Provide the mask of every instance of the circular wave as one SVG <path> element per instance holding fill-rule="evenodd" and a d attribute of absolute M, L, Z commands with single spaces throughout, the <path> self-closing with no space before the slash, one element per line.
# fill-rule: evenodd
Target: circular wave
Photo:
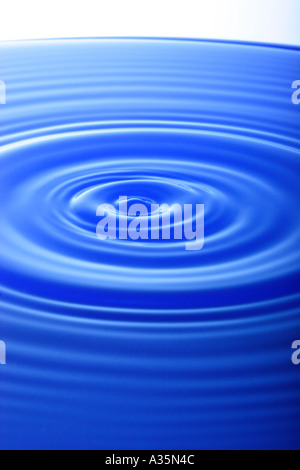
<path fill-rule="evenodd" d="M 15 106 L 7 107 L 6 134 L 1 140 L 2 181 L 1 244 L 5 249 L 1 255 L 4 289 L 60 302 L 99 307 L 99 316 L 103 308 L 128 309 L 138 306 L 139 311 L 186 310 L 229 307 L 267 301 L 274 296 L 283 299 L 297 294 L 300 264 L 299 243 L 300 215 L 298 209 L 299 146 L 294 128 L 287 128 L 284 120 L 286 106 L 276 118 L 270 113 L 278 103 L 278 94 L 268 92 L 259 72 L 249 80 L 253 47 L 225 45 L 233 63 L 224 63 L 221 44 L 176 44 L 177 55 L 162 65 L 163 48 L 159 55 L 139 63 L 142 50 L 148 50 L 149 43 L 121 44 L 117 49 L 113 41 L 102 48 L 92 41 L 89 46 L 102 60 L 102 70 L 83 59 L 86 66 L 82 75 L 74 72 L 74 63 L 60 75 L 48 65 L 42 77 L 33 74 L 35 57 L 33 52 L 32 64 L 25 70 L 22 83 L 16 82 L 10 99 Z M 130 203 L 159 204 L 205 204 L 205 246 L 200 252 L 186 252 L 183 240 L 139 241 L 125 240 L 99 240 L 96 236 L 96 208 L 102 203 L 115 204 L 120 195 L 127 195 Z M 195 54 L 202 63 L 182 70 L 186 59 L 182 47 L 190 50 L 189 62 Z M 254 48 L 261 61 L 275 52 L 271 48 Z M 128 56 L 126 61 L 118 62 L 118 75 L 115 70 L 116 58 L 125 46 Z M 289 62 L 287 50 L 278 49 L 276 53 L 280 60 Z M 38 78 L 39 86 L 35 89 L 31 80 Z M 248 61 L 241 58 L 241 49 L 245 50 Z M 219 80 L 217 73 L 221 66 L 225 67 Z M 236 68 L 242 59 L 245 67 Z M 27 120 L 23 123 L 22 118 L 27 112 Z M 108 47 L 111 57 L 106 56 Z"/>
<path fill-rule="evenodd" d="M 3 44 L 0 49 L 1 79 L 6 82 L 7 104 L 0 107 L 0 314 L 1 338 L 7 345 L 7 366 L 1 367 L 0 448 L 200 449 L 243 448 L 292 449 L 299 448 L 299 373 L 291 362 L 291 345 L 299 330 L 299 237 L 300 233 L 299 190 L 300 158 L 299 109 L 291 103 L 291 83 L 297 78 L 299 49 L 194 41 L 150 40 L 69 40 Z M 99 240 L 96 235 L 96 208 L 104 202 L 116 206 L 121 195 L 127 195 L 130 203 L 143 203 L 149 209 L 155 203 L 205 204 L 205 243 L 202 250 L 188 252 L 181 240 Z"/>

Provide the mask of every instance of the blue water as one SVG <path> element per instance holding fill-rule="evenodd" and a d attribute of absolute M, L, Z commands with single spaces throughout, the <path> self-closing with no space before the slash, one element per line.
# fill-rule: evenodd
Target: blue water
<path fill-rule="evenodd" d="M 0 367 L 0 448 L 193 449 L 300 448 L 300 368 L 291 363 L 291 343 L 300 338 L 300 108 L 291 103 L 291 83 L 300 77 L 300 49 L 215 42 L 163 40 L 67 40 L 2 44 L 0 48 L 0 79 L 7 83 L 7 104 L 0 107 L 0 249 L 0 339 L 7 343 L 7 365 Z M 199 253 L 186 251 L 182 240 L 136 242 L 116 240 L 102 242 L 96 238 L 96 207 L 103 203 L 114 204 L 122 194 L 137 202 L 205 204 L 205 246 Z"/>

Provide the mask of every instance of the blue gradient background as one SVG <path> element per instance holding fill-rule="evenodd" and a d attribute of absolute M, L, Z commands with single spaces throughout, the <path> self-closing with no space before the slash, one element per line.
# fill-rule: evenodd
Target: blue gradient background
<path fill-rule="evenodd" d="M 1 79 L 7 83 L 7 105 L 0 107 L 1 248 L 0 337 L 7 344 L 7 365 L 0 368 L 0 448 L 197 449 L 300 449 L 300 369 L 291 364 L 291 343 L 300 337 L 299 249 L 300 225 L 299 198 L 300 151 L 299 108 L 291 103 L 291 83 L 299 78 L 300 48 L 202 41 L 129 40 L 66 40 L 3 44 L 0 49 Z M 143 203 L 205 203 L 205 246 L 201 252 L 186 252 L 182 241 L 144 242 L 121 241 L 101 242 L 96 238 L 96 207 L 102 203 L 114 203 L 121 194 Z"/>

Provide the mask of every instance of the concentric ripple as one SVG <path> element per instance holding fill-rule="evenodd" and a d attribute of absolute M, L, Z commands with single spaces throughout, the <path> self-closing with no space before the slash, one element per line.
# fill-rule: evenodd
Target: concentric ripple
<path fill-rule="evenodd" d="M 89 382 L 91 388 L 76 393 L 57 422 L 72 423 L 71 415 L 78 403 L 89 401 L 84 417 L 75 411 L 76 423 L 86 422 L 85 434 L 58 432 L 63 446 L 78 446 L 79 434 L 82 447 L 97 446 L 98 431 L 102 448 L 213 448 L 223 439 L 224 447 L 293 447 L 300 437 L 289 417 L 300 416 L 295 384 L 299 379 L 290 363 L 290 346 L 299 327 L 300 220 L 299 201 L 300 150 L 299 109 L 291 104 L 291 84 L 299 75 L 299 49 L 190 41 L 112 40 L 75 40 L 2 45 L 0 55 L 7 92 L 7 105 L 0 107 L 1 223 L 1 301 L 4 332 L 15 366 L 6 387 L 8 410 L 1 412 L 8 427 L 8 442 L 14 447 L 11 424 L 15 417 L 10 406 L 33 412 L 33 417 L 24 417 L 23 427 L 49 413 L 48 407 L 30 405 L 32 396 L 45 392 L 54 407 L 60 395 L 50 388 L 56 380 L 65 391 L 62 374 L 66 372 L 71 384 Z M 104 203 L 116 205 L 120 195 L 127 195 L 130 203 L 157 204 L 205 204 L 205 246 L 200 252 L 188 252 L 180 240 L 147 241 L 115 240 L 100 241 L 96 235 L 96 208 Z M 38 438 L 34 430 L 28 436 L 18 435 L 25 448 L 35 439 L 45 445 L 47 433 Z M 10 398 L 17 375 L 23 376 L 24 385 Z M 119 433 L 131 420 L 135 427 L 125 440 Z M 121 390 L 130 401 L 137 392 L 137 409 L 121 400 Z M 223 355 L 221 366 L 214 348 L 218 343 Z M 92 423 L 93 406 L 99 410 L 96 415 L 97 432 Z M 271 432 L 276 421 L 286 433 Z M 45 383 L 38 375 L 47 363 Z M 113 407 L 124 411 L 123 419 L 113 413 Z M 50 431 L 49 447 L 55 446 L 56 438 Z M 20 354 L 26 358 L 25 368 L 21 371 Z M 237 433 L 241 420 L 246 434 Z M 138 414 L 146 413 L 143 428 Z M 165 399 L 173 388 L 173 393 L 167 406 Z M 79 362 L 79 372 L 74 372 L 75 360 Z M 36 381 L 35 390 L 25 388 Z M 52 368 L 57 360 L 58 373 Z M 281 364 L 275 376 L 277 360 Z M 282 382 L 293 384 L 292 390 Z M 101 400 L 95 393 L 101 389 Z"/>

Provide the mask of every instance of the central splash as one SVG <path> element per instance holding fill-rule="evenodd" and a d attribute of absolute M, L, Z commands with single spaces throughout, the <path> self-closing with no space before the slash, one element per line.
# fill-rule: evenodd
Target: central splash
<path fill-rule="evenodd" d="M 103 217 L 97 226 L 96 231 L 97 235 L 100 240 L 117 240 L 115 239 L 126 240 L 129 238 L 134 241 L 139 240 L 170 240 L 173 235 L 174 240 L 189 240 L 185 244 L 186 251 L 198 251 L 202 249 L 204 245 L 204 204 L 196 204 L 195 219 L 193 219 L 193 204 L 187 204 L 181 205 L 177 203 L 170 204 L 150 204 L 150 212 L 145 204 L 141 202 L 135 202 L 128 207 L 128 201 L 131 199 L 126 196 L 120 196 L 118 202 L 118 224 L 117 221 L 117 211 L 113 204 L 101 204 L 96 211 L 96 215 Z M 171 214 L 173 219 L 172 225 Z"/>

